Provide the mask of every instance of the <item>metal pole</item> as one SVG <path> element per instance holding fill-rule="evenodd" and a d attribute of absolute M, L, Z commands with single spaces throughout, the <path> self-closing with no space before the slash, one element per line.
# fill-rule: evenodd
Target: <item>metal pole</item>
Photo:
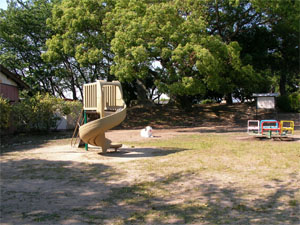
<path fill-rule="evenodd" d="M 87 114 L 85 109 L 84 111 L 84 124 L 88 123 L 87 122 Z M 88 151 L 88 145 L 89 144 L 85 143 L 85 150 Z"/>
<path fill-rule="evenodd" d="M 257 106 L 258 102 L 258 98 L 256 96 L 256 117 L 255 117 L 257 121 L 258 116 L 257 118 L 257 114 L 258 104 Z"/>

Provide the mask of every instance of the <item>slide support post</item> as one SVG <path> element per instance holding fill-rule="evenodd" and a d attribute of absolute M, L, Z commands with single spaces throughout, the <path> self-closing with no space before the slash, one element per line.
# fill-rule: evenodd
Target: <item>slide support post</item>
<path fill-rule="evenodd" d="M 84 124 L 88 123 L 87 122 L 87 114 L 85 109 L 84 111 Z M 88 151 L 88 145 L 89 144 L 85 143 L 85 150 Z"/>

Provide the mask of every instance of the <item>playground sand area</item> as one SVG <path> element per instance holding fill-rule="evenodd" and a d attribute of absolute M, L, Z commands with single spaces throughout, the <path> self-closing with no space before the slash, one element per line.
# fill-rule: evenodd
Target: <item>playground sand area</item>
<path fill-rule="evenodd" d="M 18 144 L 6 146 L 6 150 L 1 155 L 1 224 L 166 224 L 299 224 L 300 196 L 299 188 L 300 184 L 299 164 L 300 156 L 300 132 L 297 130 L 293 141 L 277 141 L 266 139 L 257 139 L 246 134 L 246 129 L 221 126 L 166 129 L 154 129 L 152 138 L 140 138 L 140 129 L 130 130 L 113 130 L 108 132 L 106 136 L 116 142 L 125 143 L 119 151 L 110 150 L 107 154 L 102 154 L 100 148 L 90 146 L 88 151 L 71 147 L 69 138 L 60 139 L 59 132 L 55 137 L 43 142 L 27 141 Z M 256 149 L 252 153 L 249 145 Z"/>

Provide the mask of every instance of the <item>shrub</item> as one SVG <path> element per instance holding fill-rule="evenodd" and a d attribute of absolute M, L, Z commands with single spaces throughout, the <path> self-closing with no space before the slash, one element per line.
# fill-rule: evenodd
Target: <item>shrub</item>
<path fill-rule="evenodd" d="M 294 94 L 293 92 L 290 96 L 289 94 L 289 100 L 291 107 L 292 111 L 295 112 L 300 112 L 300 92 L 297 93 L 296 91 Z"/>
<path fill-rule="evenodd" d="M 300 112 L 300 93 L 296 92 L 293 93 L 288 95 L 281 96 L 277 98 L 277 105 L 279 108 L 280 109 L 286 112 Z"/>
<path fill-rule="evenodd" d="M 0 128 L 1 130 L 7 128 L 8 128 L 9 122 L 10 117 L 11 107 L 10 103 L 5 99 L 0 96 Z"/>
<path fill-rule="evenodd" d="M 50 129 L 55 129 L 60 115 L 70 115 L 75 121 L 79 115 L 82 108 L 82 103 L 78 101 L 66 101 L 57 98 L 48 94 L 42 94 L 38 93 L 32 97 L 23 92 L 23 97 L 22 101 L 18 103 L 13 105 L 12 110 L 13 118 L 13 122 L 18 132 L 31 131 L 50 131 Z"/>
<path fill-rule="evenodd" d="M 287 112 L 291 111 L 290 110 L 290 107 L 288 103 L 288 96 L 286 95 L 281 96 L 277 97 L 276 101 L 277 103 L 277 107 L 281 110 Z"/>
<path fill-rule="evenodd" d="M 83 106 L 81 102 L 79 101 L 67 101 L 61 100 L 62 102 L 60 107 L 59 110 L 63 115 L 69 115 L 73 118 L 75 118 L 79 116 L 81 109 L 82 111 Z"/>
<path fill-rule="evenodd" d="M 50 131 L 50 129 L 56 128 L 58 119 L 60 115 L 69 115 L 76 122 L 82 108 L 82 103 L 79 101 L 66 101 L 57 98 L 48 94 L 42 94 L 38 93 L 34 96 L 30 96 L 25 92 L 21 93 L 22 97 L 22 101 L 18 102 L 13 105 L 9 104 L 8 100 L 4 99 L 0 96 L 0 130 L 8 128 L 10 122 L 15 129 L 16 127 L 16 132 L 41 131 Z"/>
<path fill-rule="evenodd" d="M 211 99 L 205 99 L 201 101 L 201 104 L 211 104 L 216 103 L 216 101 Z"/>
<path fill-rule="evenodd" d="M 13 118 L 14 124 L 18 131 L 47 131 L 51 129 L 49 128 L 55 127 L 58 117 L 54 113 L 57 109 L 59 105 L 59 101 L 57 98 L 53 97 L 48 94 L 42 94 L 38 93 L 32 97 L 25 95 L 23 100 L 13 106 Z"/>
<path fill-rule="evenodd" d="M 75 126 L 81 111 L 83 107 L 82 103 L 79 101 L 69 101 L 59 100 L 61 101 L 60 106 L 57 111 L 57 114 L 60 115 L 68 115 L 71 122 L 72 121 L 73 121 L 73 125 Z"/>

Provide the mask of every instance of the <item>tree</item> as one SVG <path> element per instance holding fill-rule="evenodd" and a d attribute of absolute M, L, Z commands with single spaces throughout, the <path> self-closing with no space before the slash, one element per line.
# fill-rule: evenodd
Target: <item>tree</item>
<path fill-rule="evenodd" d="M 252 92 L 275 90 L 279 89 L 282 94 L 296 91 L 299 86 L 299 36 L 300 2 L 291 0 L 277 0 L 273 1 L 257 0 L 207 0 L 203 1 L 183 0 L 76 0 L 11 0 L 8 9 L 0 11 L 0 62 L 23 76 L 34 89 L 41 89 L 56 95 L 63 96 L 66 91 L 71 91 L 75 100 L 78 96 L 78 89 L 82 96 L 82 85 L 100 79 L 111 80 L 117 78 L 128 88 L 128 101 L 137 96 L 142 100 L 152 98 L 154 92 L 169 94 L 171 98 L 183 106 L 189 106 L 194 99 L 227 97 L 228 102 L 232 101 L 232 94 L 243 100 L 251 97 Z"/>
<path fill-rule="evenodd" d="M 211 0 L 207 2 L 207 7 L 206 18 L 208 22 L 208 30 L 211 35 L 219 35 L 225 43 L 238 42 L 241 49 L 240 54 L 240 59 L 244 65 L 251 65 L 253 69 L 251 79 L 240 79 L 236 81 L 236 87 L 233 91 L 234 97 L 243 101 L 250 98 L 253 92 L 260 92 L 269 89 L 270 83 L 267 76 L 262 76 L 266 67 L 260 68 L 258 64 L 264 64 L 265 59 L 270 43 L 267 37 L 271 36 L 264 36 L 266 33 L 263 26 L 264 26 L 265 22 L 262 18 L 262 14 L 255 9 L 249 0 L 240 0 L 236 1 L 228 0 Z M 231 92 L 226 97 L 227 101 L 231 99 Z"/>
<path fill-rule="evenodd" d="M 172 96 L 181 104 L 190 103 L 186 101 L 190 96 L 201 95 L 206 95 L 207 89 L 224 94 L 231 94 L 237 87 L 241 88 L 249 85 L 249 80 L 255 80 L 257 76 L 250 65 L 243 65 L 240 59 L 240 45 L 236 42 L 225 43 L 219 35 L 211 35 L 208 31 L 208 25 L 205 20 L 206 5 L 199 1 L 147 1 L 123 0 L 117 2 L 116 6 L 112 12 L 107 14 L 105 21 L 107 31 L 113 38 L 111 44 L 112 51 L 115 53 L 114 60 L 115 64 L 112 67 L 112 71 L 120 80 L 132 80 L 136 78 L 141 79 L 151 76 L 159 90 Z"/>
<path fill-rule="evenodd" d="M 111 10 L 113 6 L 113 1 L 107 1 L 89 0 L 85 1 L 77 0 L 67 0 L 54 6 L 53 10 L 53 14 L 51 18 L 47 20 L 47 24 L 55 33 L 46 41 L 47 51 L 42 55 L 43 59 L 47 62 L 53 63 L 57 66 L 63 69 L 70 79 L 72 85 L 77 87 L 82 92 L 82 84 L 92 82 L 98 79 L 105 79 L 111 80 L 114 77 L 110 75 L 110 66 L 112 63 L 112 54 L 110 50 L 110 41 L 104 32 L 103 32 L 102 21 L 107 11 Z"/>
<path fill-rule="evenodd" d="M 272 33 L 276 39 L 277 43 L 275 47 L 271 51 L 272 61 L 271 68 L 274 74 L 279 74 L 279 90 L 282 96 L 288 93 L 295 92 L 299 87 L 299 83 L 297 83 L 297 77 L 299 80 L 300 74 L 299 47 L 300 29 L 299 25 L 300 17 L 300 1 L 289 0 L 287 1 L 281 0 L 266 2 L 260 0 L 256 0 L 253 4 L 255 4 L 259 10 L 264 11 L 270 21 L 268 25 L 272 31 Z"/>
<path fill-rule="evenodd" d="M 55 71 L 51 65 L 44 62 L 41 58 L 42 51 L 45 51 L 45 43 L 47 39 L 52 32 L 46 25 L 46 21 L 51 15 L 51 10 L 54 3 L 46 0 L 20 1 L 13 0 L 9 2 L 7 10 L 0 10 L 0 63 L 20 74 L 32 88 L 32 90 L 42 90 L 50 93 L 63 95 L 62 91 L 55 85 L 61 82 L 61 79 L 57 76 Z"/>
<path fill-rule="evenodd" d="M 299 73 L 299 5 L 300 1 L 278 0 L 273 1 L 257 0 L 240 0 L 236 1 L 228 0 L 212 0 L 207 2 L 208 9 L 207 12 L 207 18 L 209 26 L 209 30 L 211 34 L 220 36 L 224 42 L 229 43 L 233 41 L 237 41 L 241 47 L 241 59 L 243 63 L 252 65 L 255 72 L 261 74 L 258 78 L 257 82 L 251 82 L 254 87 L 249 88 L 239 88 L 235 90 L 235 95 L 240 98 L 249 98 L 254 91 L 266 92 L 275 91 L 274 86 L 278 86 L 282 95 L 286 92 L 286 88 L 295 90 L 296 83 L 295 78 Z"/>
<path fill-rule="evenodd" d="M 274 81 L 275 89 L 273 86 L 273 91 L 279 91 L 282 95 L 297 91 L 299 82 L 296 79 L 300 77 L 299 68 L 300 70 L 299 53 L 299 36 L 300 32 L 299 28 L 300 12 L 300 2 L 292 0 L 279 0 L 273 1 L 253 0 L 251 1 L 252 8 L 256 10 L 256 13 L 261 15 L 259 24 L 262 26 L 256 26 L 256 30 L 250 30 L 253 35 L 247 36 L 250 32 L 245 33 L 243 40 L 239 40 L 240 43 L 245 43 L 244 46 L 247 45 L 246 37 L 249 41 L 249 37 L 256 37 L 251 40 L 252 44 L 248 45 L 248 50 L 253 49 L 257 49 L 256 54 L 252 56 L 252 65 L 266 74 Z M 254 45 L 258 43 L 262 43 L 257 46 Z"/>

